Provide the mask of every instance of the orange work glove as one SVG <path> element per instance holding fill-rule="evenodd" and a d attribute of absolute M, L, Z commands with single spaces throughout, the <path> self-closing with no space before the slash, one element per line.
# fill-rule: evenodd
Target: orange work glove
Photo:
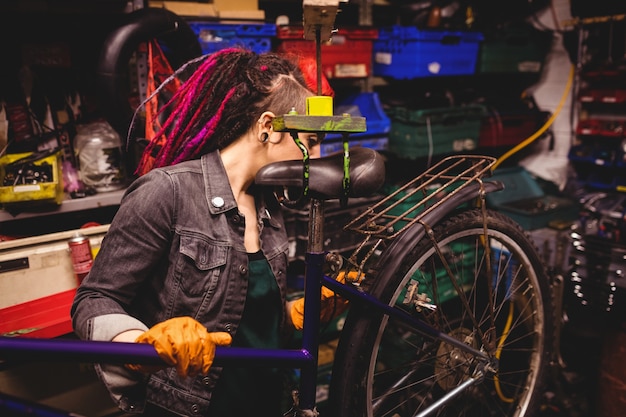
<path fill-rule="evenodd" d="M 145 343 L 152 344 L 161 358 L 168 364 L 176 367 L 178 374 L 183 377 L 194 376 L 199 373 L 207 374 L 214 360 L 216 346 L 222 346 L 229 345 L 232 341 L 232 337 L 227 332 L 217 332 L 209 333 L 205 327 L 197 321 L 190 317 L 176 317 L 157 324 L 142 334 L 136 339 L 136 343 Z M 154 372 L 154 366 L 132 365 L 126 365 L 133 370 L 147 372 Z"/>
<path fill-rule="evenodd" d="M 331 290 L 326 287 L 322 286 L 321 295 L 321 299 L 320 320 L 323 322 L 329 322 L 333 317 L 337 316 L 347 310 L 349 301 L 336 294 Z M 304 310 L 304 298 L 297 299 L 291 304 L 290 313 L 293 324 L 296 330 L 303 330 Z M 348 274 L 349 281 L 354 282 L 358 280 L 360 274 L 356 271 L 350 271 Z M 345 284 L 345 272 L 341 271 L 335 280 Z"/>

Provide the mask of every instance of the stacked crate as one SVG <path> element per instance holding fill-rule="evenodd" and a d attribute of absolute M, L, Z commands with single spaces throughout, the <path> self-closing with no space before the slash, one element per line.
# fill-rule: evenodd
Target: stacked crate
<path fill-rule="evenodd" d="M 374 75 L 396 79 L 410 79 L 424 77 L 470 75 L 475 74 L 482 34 L 477 32 L 434 30 L 421 30 L 413 26 L 403 26 L 397 25 L 379 29 L 378 39 L 374 41 Z"/>
<path fill-rule="evenodd" d="M 481 105 L 470 105 L 423 109 L 414 109 L 399 106 L 392 108 L 388 112 L 392 122 L 389 137 L 389 151 L 401 158 L 413 159 L 446 155 L 448 154 L 475 151 L 478 145 L 481 123 L 486 114 L 486 108 Z"/>
<path fill-rule="evenodd" d="M 321 61 L 322 71 L 327 78 L 364 78 L 372 75 L 372 58 L 373 42 L 378 36 L 378 30 L 370 27 L 341 27 L 333 34 L 331 39 L 321 45 Z M 282 25 L 277 28 L 276 36 L 277 40 L 276 51 L 284 54 L 315 59 L 316 55 L 316 45 L 314 41 L 304 39 L 304 30 L 303 26 Z"/>
<path fill-rule="evenodd" d="M 269 52 L 272 48 L 272 43 L 276 33 L 276 26 L 272 24 L 259 24 L 255 23 L 237 24 L 197 21 L 193 21 L 188 23 L 197 36 L 203 53 L 208 54 L 224 49 L 232 47 L 242 47 L 258 53 Z"/>

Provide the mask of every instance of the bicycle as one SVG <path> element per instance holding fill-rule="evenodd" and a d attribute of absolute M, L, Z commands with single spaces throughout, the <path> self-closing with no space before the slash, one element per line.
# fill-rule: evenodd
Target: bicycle
<path fill-rule="evenodd" d="M 295 367 L 301 369 L 300 388 L 293 416 L 314 416 L 319 323 L 319 294 L 322 283 L 351 302 L 333 365 L 329 410 L 341 416 L 468 415 L 528 416 L 537 411 L 551 359 L 554 325 L 551 290 L 542 263 L 526 233 L 510 219 L 486 208 L 484 195 L 502 188 L 500 183 L 483 180 L 495 158 L 467 155 L 448 157 L 363 212 L 345 227 L 365 236 L 362 243 L 348 258 L 322 251 L 324 201 L 344 197 L 342 154 L 309 161 L 308 189 L 311 212 L 305 277 L 305 319 L 301 349 L 271 351 L 237 348 L 217 348 L 216 364 L 230 363 Z M 11 358 L 44 358 L 118 362 L 161 363 L 151 346 L 120 343 L 15 339 L 0 339 L 0 355 Z M 385 167 L 378 152 L 358 147 L 350 152 L 350 196 L 368 194 L 380 185 L 379 171 Z M 277 187 L 302 185 L 302 164 L 297 160 L 270 165 L 259 173 L 258 184 Z M 323 269 L 358 271 L 359 281 L 343 284 L 324 274 Z M 407 206 L 401 206 L 418 194 L 423 197 Z"/>
<path fill-rule="evenodd" d="M 309 203 L 310 215 L 304 286 L 305 314 L 301 348 L 269 350 L 217 347 L 215 363 L 300 368 L 299 388 L 292 407 L 284 416 L 318 416 L 316 401 L 317 364 L 320 328 L 320 293 L 322 284 L 351 302 L 333 362 L 328 414 L 340 416 L 531 416 L 538 412 L 554 353 L 556 322 L 551 284 L 534 244 L 526 232 L 511 219 L 486 207 L 485 194 L 503 189 L 502 183 L 485 180 L 497 160 L 491 156 L 461 155 L 446 157 L 363 212 L 345 226 L 345 230 L 363 235 L 362 243 L 348 256 L 323 250 L 325 201 L 372 195 L 384 182 L 384 161 L 378 152 L 365 148 L 348 149 L 348 134 L 365 130 L 364 118 L 347 116 L 304 116 L 290 114 L 275 118 L 274 130 L 290 132 L 297 144 L 299 131 L 332 132 L 344 134 L 344 153 L 310 160 L 303 145 L 303 161 L 278 162 L 262 169 L 256 178 L 259 185 L 274 188 L 279 199 L 287 206 Z M 151 345 L 104 342 L 0 338 L 0 358 L 24 360 L 66 360 L 91 362 L 163 364 Z M 333 278 L 341 271 L 358 278 L 342 284 Z"/>

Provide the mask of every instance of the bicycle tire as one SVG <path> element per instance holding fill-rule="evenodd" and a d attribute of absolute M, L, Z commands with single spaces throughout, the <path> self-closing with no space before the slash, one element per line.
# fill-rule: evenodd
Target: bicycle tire
<path fill-rule="evenodd" d="M 486 372 L 481 381 L 430 414 L 438 416 L 513 416 L 518 417 L 531 416 L 537 412 L 548 375 L 555 334 L 554 301 L 545 269 L 529 236 L 516 222 L 496 212 L 488 210 L 484 224 L 482 210 L 470 209 L 452 216 L 435 226 L 432 235 L 439 244 L 458 284 L 468 303 L 465 307 L 429 238 L 422 238 L 394 268 L 389 258 L 381 257 L 380 274 L 366 290 L 385 304 L 398 306 L 416 315 L 437 329 L 485 351 L 494 361 L 496 369 L 492 372 Z M 365 305 L 355 303 L 347 317 L 335 358 L 328 408 L 334 415 L 362 417 L 387 416 L 417 416 L 477 370 L 474 359 L 445 343 L 409 330 L 397 320 L 373 311 Z M 426 294 L 430 299 L 419 308 L 413 303 L 409 308 L 400 301 L 406 298 L 407 286 L 416 282 L 419 294 Z M 491 262 L 487 262 L 483 243 L 485 230 L 489 237 Z M 470 312 L 478 325 L 472 324 Z M 493 269 L 486 273 L 488 263 Z"/>

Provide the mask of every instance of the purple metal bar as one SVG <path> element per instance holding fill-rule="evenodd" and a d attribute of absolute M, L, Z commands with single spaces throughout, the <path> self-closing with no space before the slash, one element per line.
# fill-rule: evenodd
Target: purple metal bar
<path fill-rule="evenodd" d="M 58 361 L 125 364 L 132 363 L 154 365 L 164 365 L 152 345 L 146 344 L 56 339 L 13 338 L 0 337 L 0 360 L 37 361 Z M 216 347 L 215 365 L 235 364 L 250 366 L 282 366 L 298 368 L 314 361 L 315 356 L 305 349 L 297 350 L 282 349 L 278 350 L 226 347 Z"/>
<path fill-rule="evenodd" d="M 489 356 L 485 353 L 448 334 L 442 332 L 423 321 L 418 318 L 412 316 L 403 310 L 383 303 L 376 298 L 364 292 L 358 290 L 356 287 L 343 284 L 325 275 L 322 277 L 322 284 L 352 302 L 361 302 L 366 304 L 373 309 L 377 309 L 390 316 L 403 322 L 418 332 L 430 337 L 437 338 L 470 354 L 482 359 L 489 360 Z"/>
<path fill-rule="evenodd" d="M 306 269 L 304 287 L 305 294 L 310 295 L 305 297 L 304 312 L 305 310 L 302 338 L 302 348 L 313 353 L 315 359 L 301 369 L 299 398 L 299 405 L 302 410 L 313 410 L 316 404 L 317 364 L 317 356 L 319 344 L 320 313 L 321 305 L 321 282 L 318 277 L 323 276 L 323 266 L 325 253 L 314 253 L 308 252 L 305 257 L 306 263 Z"/>

